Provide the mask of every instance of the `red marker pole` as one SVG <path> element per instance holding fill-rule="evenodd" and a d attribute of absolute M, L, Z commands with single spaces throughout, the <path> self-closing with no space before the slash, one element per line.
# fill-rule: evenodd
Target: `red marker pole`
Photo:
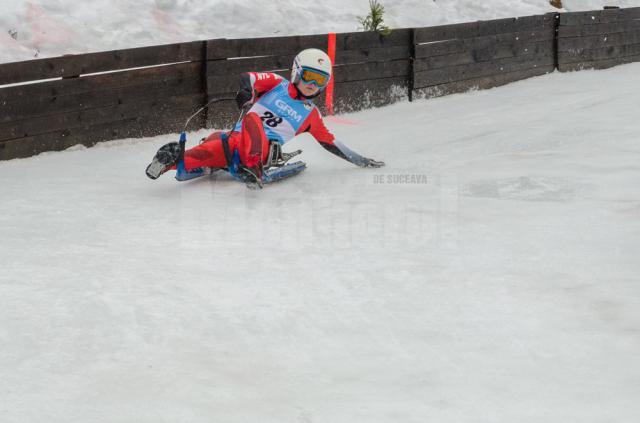
<path fill-rule="evenodd" d="M 334 77 L 332 76 L 326 89 L 326 98 L 325 102 L 328 115 L 333 115 L 334 113 L 333 103 L 334 99 Z M 328 45 L 327 52 L 332 64 L 332 68 L 335 63 L 336 47 L 336 33 L 328 33 Z"/>

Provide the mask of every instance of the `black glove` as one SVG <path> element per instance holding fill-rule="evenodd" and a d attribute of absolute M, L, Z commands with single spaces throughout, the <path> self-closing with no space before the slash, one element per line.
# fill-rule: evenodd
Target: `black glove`
<path fill-rule="evenodd" d="M 369 158 L 363 157 L 362 159 L 357 165 L 364 168 L 379 168 L 385 166 L 385 163 L 382 161 L 377 161 Z"/>
<path fill-rule="evenodd" d="M 256 94 L 255 90 L 253 91 L 249 90 L 245 88 L 241 88 L 237 93 L 235 99 L 239 110 L 252 103 L 254 99 Z"/>

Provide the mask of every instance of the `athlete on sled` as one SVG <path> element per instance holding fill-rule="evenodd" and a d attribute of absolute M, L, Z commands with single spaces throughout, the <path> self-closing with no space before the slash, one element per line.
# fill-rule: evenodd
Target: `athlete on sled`
<path fill-rule="evenodd" d="M 312 102 L 326 87 L 332 75 L 332 65 L 330 59 L 323 51 L 316 49 L 305 49 L 294 58 L 290 82 L 275 73 L 243 73 L 240 78 L 240 89 L 235 97 L 238 107 L 246 112 L 230 132 L 214 132 L 199 145 L 185 151 L 178 143 L 169 143 L 160 148 L 146 172 L 150 178 L 155 179 L 168 170 L 175 169 L 191 172 L 200 169 L 226 169 L 250 188 L 262 188 L 262 184 L 268 181 L 269 169 L 280 166 L 300 151 L 288 154 L 282 152 L 281 146 L 300 133 L 308 132 L 328 151 L 360 167 L 382 167 L 385 163 L 360 156 L 335 138 L 326 127 L 318 109 Z"/>

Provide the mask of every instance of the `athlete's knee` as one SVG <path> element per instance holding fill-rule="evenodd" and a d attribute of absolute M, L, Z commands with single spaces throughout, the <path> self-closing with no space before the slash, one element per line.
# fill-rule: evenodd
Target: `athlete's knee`
<path fill-rule="evenodd" d="M 245 132 L 253 138 L 260 138 L 265 137 L 264 126 L 263 128 L 262 122 L 260 118 L 257 114 L 252 112 L 247 115 L 243 120 L 243 128 Z"/>

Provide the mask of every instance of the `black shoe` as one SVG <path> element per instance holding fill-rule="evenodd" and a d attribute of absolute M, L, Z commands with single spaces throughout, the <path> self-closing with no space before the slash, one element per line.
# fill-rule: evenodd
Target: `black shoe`
<path fill-rule="evenodd" d="M 156 179 L 170 168 L 178 163 L 182 157 L 182 150 L 178 142 L 174 142 L 163 145 L 158 151 L 149 165 L 146 170 L 146 175 L 152 179 Z"/>

